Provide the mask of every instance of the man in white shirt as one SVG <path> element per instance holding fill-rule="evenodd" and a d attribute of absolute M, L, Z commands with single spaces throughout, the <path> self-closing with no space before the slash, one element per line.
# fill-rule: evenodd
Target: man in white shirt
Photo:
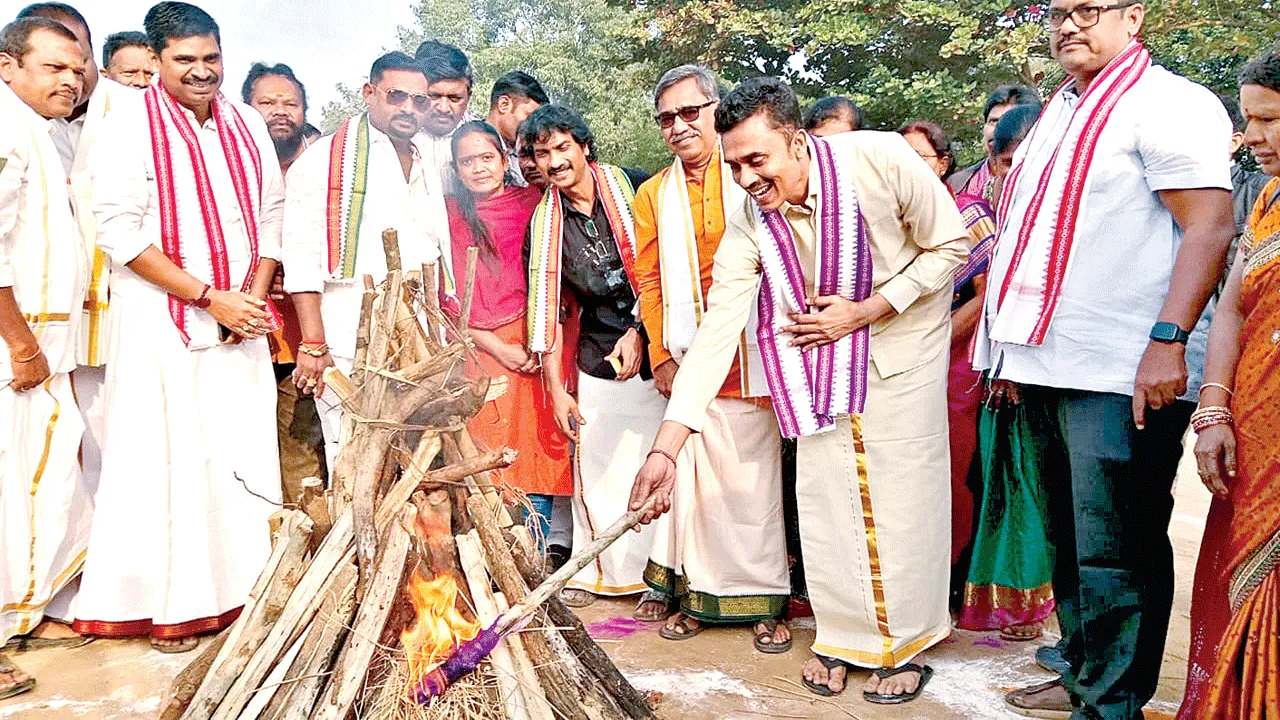
<path fill-rule="evenodd" d="M 368 112 L 344 123 L 338 131 L 309 147 L 289 171 L 283 246 L 285 289 L 292 297 L 302 332 L 294 378 L 300 390 L 316 394 L 326 443 L 326 454 L 331 474 L 341 438 L 342 406 L 332 391 L 326 393 L 321 373 L 332 364 L 348 374 L 352 370 L 363 288 L 359 279 L 366 274 L 380 282 L 388 272 L 380 233 L 388 229 L 397 229 L 403 266 L 409 270 L 441 258 L 439 227 L 447 222 L 437 173 L 424 159 L 421 130 L 429 112 L 428 80 L 419 63 L 404 53 L 392 52 L 376 60 L 362 94 Z M 342 192 L 331 194 L 331 167 L 342 168 L 336 183 Z M 340 217 L 342 222 L 330 223 L 330 217 Z"/>
<path fill-rule="evenodd" d="M 32 635 L 19 641 L 35 645 L 76 639 L 64 625 L 55 631 L 44 619 L 53 601 L 80 570 L 88 538 L 89 498 L 81 490 L 77 455 L 84 426 L 75 404 L 69 373 L 75 368 L 82 304 L 89 274 L 88 259 L 74 221 L 66 169 L 55 150 L 53 119 L 69 116 L 83 91 L 87 63 L 74 35 L 58 22 L 38 17 L 16 20 L 0 31 L 0 192 L 0 338 L 7 350 L 0 363 L 0 645 L 19 635 Z M 31 689 L 35 682 L 0 656 L 0 699 Z"/>
<path fill-rule="evenodd" d="M 457 47 L 429 39 L 418 46 L 414 59 L 421 64 L 429 83 L 428 94 L 430 106 L 421 128 L 423 135 L 418 144 L 427 165 L 433 168 L 441 179 L 445 194 L 452 194 L 457 188 L 457 180 L 452 161 L 451 139 L 454 132 L 462 123 L 478 118 L 468 110 L 475 78 L 468 57 Z"/>
<path fill-rule="evenodd" d="M 1187 340 L 1216 285 L 1233 229 L 1227 150 L 1231 129 L 1222 106 L 1210 91 L 1153 64 L 1138 39 L 1144 16 L 1142 3 L 1097 5 L 1085 0 L 1052 0 L 1047 15 L 1050 50 L 1069 76 L 1019 149 L 1002 192 L 999 231 L 975 353 L 975 366 L 990 371 L 992 403 L 1019 402 L 1035 418 L 1031 443 L 1042 471 L 1056 561 L 1054 585 L 1068 668 L 1062 679 L 1009 694 L 1011 710 L 1033 716 L 1133 720 L 1156 690 L 1173 595 L 1173 555 L 1167 532 L 1173 505 L 1171 490 L 1197 388 L 1188 386 Z"/>
<path fill-rule="evenodd" d="M 265 334 L 278 326 L 278 315 L 265 299 L 277 264 L 284 197 L 283 182 L 269 134 L 259 114 L 220 93 L 223 69 L 218 26 L 206 12 L 184 2 L 160 2 L 146 14 L 145 27 L 159 58 L 159 84 L 122 98 L 105 122 L 90 161 L 99 245 L 112 259 L 112 341 L 108 349 L 105 395 L 110 436 L 105 447 L 90 544 L 77 605 L 75 630 L 91 635 L 148 637 L 158 651 L 181 652 L 196 648 L 196 635 L 219 630 L 234 621 L 270 552 L 268 518 L 281 498 L 275 426 L 275 386 Z"/>
<path fill-rule="evenodd" d="M 156 59 L 145 34 L 137 31 L 116 32 L 108 36 L 103 47 L 103 66 L 101 72 L 103 76 L 123 85 L 143 90 L 150 85 L 156 73 Z"/>

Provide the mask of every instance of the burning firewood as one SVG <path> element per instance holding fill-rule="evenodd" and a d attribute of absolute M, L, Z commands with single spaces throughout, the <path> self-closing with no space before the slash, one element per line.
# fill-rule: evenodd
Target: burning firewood
<path fill-rule="evenodd" d="M 538 585 L 541 560 L 508 509 L 523 496 L 502 486 L 496 470 L 511 465 L 516 454 L 507 448 L 477 448 L 464 427 L 487 399 L 506 390 L 502 384 L 463 370 L 473 354 L 465 312 L 456 327 L 439 310 L 434 265 L 403 272 L 394 230 L 383 235 L 389 274 L 379 286 L 366 276 L 354 367 L 349 377 L 331 368 L 324 378 L 345 406 L 344 447 L 336 462 L 330 491 L 315 481 L 307 485 L 303 510 L 280 514 L 274 551 L 237 621 L 181 674 L 162 715 L 169 720 L 237 719 L 249 707 L 265 720 L 342 719 L 351 714 L 397 720 L 553 720 L 616 720 L 652 717 L 643 701 L 581 627 L 555 600 L 550 621 L 543 606 L 575 571 L 562 571 Z M 475 253 L 468 260 L 461 307 L 472 306 Z M 567 567 L 580 567 L 606 547 L 607 533 Z M 623 520 L 616 537 L 634 520 Z"/>

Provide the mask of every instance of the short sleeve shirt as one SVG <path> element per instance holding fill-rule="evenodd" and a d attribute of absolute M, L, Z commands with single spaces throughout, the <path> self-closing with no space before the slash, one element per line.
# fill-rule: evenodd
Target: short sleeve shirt
<path fill-rule="evenodd" d="M 1149 334 L 1166 299 L 1183 233 L 1156 193 L 1165 190 L 1212 188 L 1231 190 L 1229 144 L 1232 128 L 1221 102 L 1207 89 L 1153 64 L 1116 105 L 1099 140 L 1089 173 L 1091 184 L 1082 207 L 1070 271 L 1065 280 L 1061 300 L 1042 346 L 1030 346 L 996 343 L 992 358 L 993 376 L 1026 384 L 1132 395 L 1138 366 L 1149 342 Z M 1012 199 L 1012 216 L 1030 200 L 1031 192 L 1024 192 Z M 1203 347 L 1206 323 L 1199 323 L 1190 344 Z M 1046 131 L 1065 133 L 1066 121 Z M 1067 96 L 1068 103 L 1079 102 L 1074 94 Z"/>

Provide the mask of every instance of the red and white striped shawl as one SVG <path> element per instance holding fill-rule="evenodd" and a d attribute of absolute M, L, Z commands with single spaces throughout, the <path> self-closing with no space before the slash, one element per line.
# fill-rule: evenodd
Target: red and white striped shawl
<path fill-rule="evenodd" d="M 258 263 L 258 220 L 261 208 L 263 179 L 262 159 L 254 139 L 240 115 L 220 92 L 213 101 L 211 117 L 215 124 L 250 245 L 250 260 L 245 278 L 231 278 L 224 227 L 215 198 L 207 166 L 195 129 L 170 93 L 159 83 L 144 91 L 158 191 L 162 250 L 176 265 L 218 290 L 248 290 Z M 211 316 L 171 294 L 169 298 L 170 314 L 186 346 L 195 349 L 214 346 L 220 342 L 217 325 Z M 280 320 L 268 302 L 277 326 Z"/>

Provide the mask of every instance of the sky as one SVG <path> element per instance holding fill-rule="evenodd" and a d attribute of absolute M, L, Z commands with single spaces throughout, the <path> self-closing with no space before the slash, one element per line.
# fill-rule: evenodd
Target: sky
<path fill-rule="evenodd" d="M 396 28 L 413 24 L 413 0 L 193 0 L 195 4 L 209 12 L 219 24 L 225 61 L 224 92 L 238 99 L 240 87 L 250 65 L 256 61 L 290 64 L 308 92 L 308 120 L 318 125 L 325 102 L 338 99 L 336 84 L 358 85 L 363 82 L 373 61 L 396 42 Z M 142 30 L 143 17 L 156 0 L 62 0 L 77 8 L 87 19 L 93 36 L 95 56 L 101 62 L 101 46 L 107 35 L 122 30 Z M 32 0 L 0 0 L 4 20 L 10 18 Z"/>

